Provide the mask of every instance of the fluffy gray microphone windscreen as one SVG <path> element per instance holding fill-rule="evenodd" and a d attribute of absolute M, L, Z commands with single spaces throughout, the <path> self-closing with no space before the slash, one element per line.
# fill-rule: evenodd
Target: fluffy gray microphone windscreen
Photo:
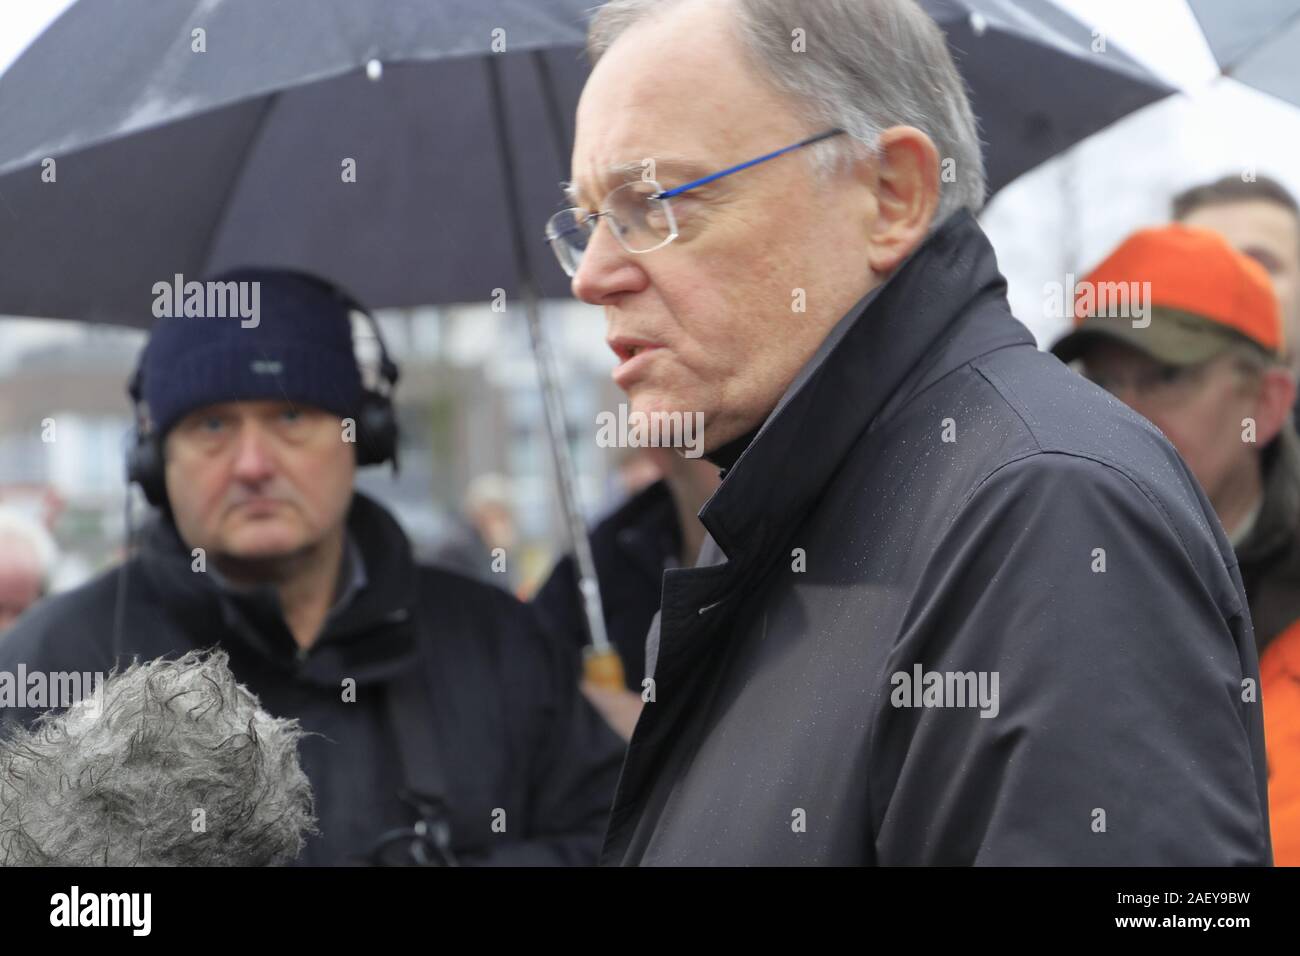
<path fill-rule="evenodd" d="M 0 743 L 0 865 L 121 866 L 261 866 L 292 862 L 315 827 L 313 794 L 298 759 L 297 744 L 303 734 L 296 720 L 276 719 L 262 710 L 256 697 L 234 679 L 223 651 L 138 663 L 108 677 L 93 694 L 65 712 L 45 714 L 29 729 L 18 729 Z"/>

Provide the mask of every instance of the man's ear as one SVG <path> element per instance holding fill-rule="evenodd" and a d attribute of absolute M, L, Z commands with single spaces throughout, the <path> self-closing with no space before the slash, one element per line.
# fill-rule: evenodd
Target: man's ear
<path fill-rule="evenodd" d="M 1261 447 L 1273 440 L 1283 427 L 1287 427 L 1288 417 L 1295 403 L 1297 388 L 1295 377 L 1290 370 L 1278 367 L 1265 370 L 1262 376 L 1257 408 L 1256 437 Z"/>
<path fill-rule="evenodd" d="M 928 135 L 911 126 L 899 126 L 886 129 L 879 138 L 874 173 L 877 214 L 869 234 L 869 266 L 878 275 L 888 275 L 926 238 L 938 207 L 940 186 L 938 149 Z"/>

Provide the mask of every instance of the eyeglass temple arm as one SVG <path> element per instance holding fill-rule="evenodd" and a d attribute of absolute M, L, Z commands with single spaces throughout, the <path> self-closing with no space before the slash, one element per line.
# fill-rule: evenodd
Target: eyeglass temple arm
<path fill-rule="evenodd" d="M 789 152 L 821 141 L 845 133 L 843 129 L 836 128 L 820 133 L 789 146 L 709 175 L 678 187 L 655 194 L 650 198 L 661 199 L 670 198 L 737 172 L 780 156 Z"/>

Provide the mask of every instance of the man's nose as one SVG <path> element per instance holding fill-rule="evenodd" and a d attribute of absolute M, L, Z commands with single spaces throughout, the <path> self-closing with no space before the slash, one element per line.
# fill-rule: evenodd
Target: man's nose
<path fill-rule="evenodd" d="M 235 477 L 244 482 L 253 483 L 264 481 L 274 473 L 274 461 L 269 438 L 257 424 L 246 423 L 240 430 L 237 441 L 233 472 Z"/>
<path fill-rule="evenodd" d="M 640 257 L 627 252 L 612 234 L 613 224 L 606 218 L 601 218 L 592 234 L 577 271 L 572 278 L 571 286 L 574 296 L 581 301 L 595 305 L 605 305 L 608 299 L 621 293 L 641 291 L 648 285 L 648 277 L 637 261 Z"/>

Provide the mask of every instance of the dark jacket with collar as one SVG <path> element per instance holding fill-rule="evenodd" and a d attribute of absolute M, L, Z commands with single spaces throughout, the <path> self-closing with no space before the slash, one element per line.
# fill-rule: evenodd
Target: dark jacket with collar
<path fill-rule="evenodd" d="M 500 589 L 415 563 L 406 536 L 385 509 L 356 493 L 347 526 L 361 553 L 367 584 L 329 618 L 316 644 L 301 653 L 284 622 L 274 591 L 235 593 L 217 586 L 211 575 L 192 571 L 192 556 L 169 521 L 150 524 L 127 575 L 121 660 L 146 659 L 219 645 L 228 651 L 233 672 L 275 716 L 297 718 L 310 734 L 299 747 L 304 770 L 313 785 L 321 835 L 309 841 L 300 864 L 354 863 L 367 856 L 381 833 L 409 826 L 417 819 L 397 794 L 405 785 L 394 717 L 431 720 L 446 782 L 453 850 L 464 863 L 531 864 L 594 863 L 622 753 L 622 744 L 577 692 L 570 663 L 544 638 L 528 608 Z M 113 663 L 112 631 L 120 567 L 69 593 L 49 599 L 30 611 L 0 643 L 0 670 L 108 672 Z M 395 677 L 422 674 L 428 701 L 424 716 L 391 710 L 387 701 Z M 345 680 L 355 681 L 355 701 L 344 701 Z M 30 722 L 33 712 L 6 715 Z"/>
<path fill-rule="evenodd" d="M 641 692 L 644 673 L 646 632 L 659 608 L 661 578 L 666 567 L 676 567 L 681 549 L 681 530 L 674 501 L 666 481 L 657 481 L 638 492 L 595 526 L 588 537 L 596 568 L 607 635 L 622 660 L 626 687 Z M 577 660 L 579 651 L 590 641 L 572 553 L 559 560 L 548 579 L 531 601 L 544 623 Z"/>
<path fill-rule="evenodd" d="M 1010 316 L 993 250 L 969 213 L 959 213 L 839 323 L 796 379 L 700 514 L 710 534 L 698 567 L 665 572 L 661 615 L 646 652 L 655 689 L 631 741 L 601 862 L 639 864 L 1269 864 L 1264 745 L 1253 634 L 1235 558 L 1204 496 L 1175 451 L 1151 424 L 1035 347 L 1030 333 Z M 962 705 L 948 674 L 998 679 L 997 708 Z M 932 697 L 906 687 L 919 667 L 924 688 L 937 673 L 953 692 Z"/>

